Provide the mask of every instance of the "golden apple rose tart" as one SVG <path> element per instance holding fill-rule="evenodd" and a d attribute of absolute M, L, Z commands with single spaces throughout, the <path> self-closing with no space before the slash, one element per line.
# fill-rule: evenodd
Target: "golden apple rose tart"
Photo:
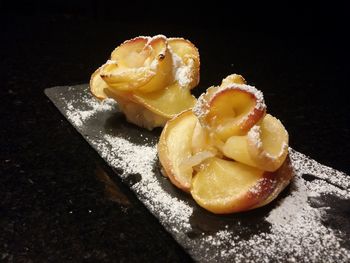
<path fill-rule="evenodd" d="M 124 113 L 128 121 L 145 128 L 150 129 L 164 126 L 166 122 L 177 114 L 185 110 L 191 109 L 194 105 L 196 101 L 189 91 L 199 83 L 199 72 L 200 62 L 198 50 L 191 42 L 182 38 L 167 38 L 162 35 L 151 37 L 138 37 L 124 42 L 113 51 L 109 60 L 92 74 L 90 82 L 90 89 L 93 95 L 99 99 L 112 98 L 116 100 L 120 108 Z"/>
<path fill-rule="evenodd" d="M 288 159 L 288 133 L 280 121 L 266 112 L 266 107 L 262 92 L 251 86 L 247 85 L 242 76 L 234 74 L 225 78 L 220 86 L 208 88 L 205 94 L 201 95 L 193 109 L 183 112 L 170 120 L 166 125 L 161 135 L 158 147 L 159 159 L 163 169 L 163 174 L 168 177 L 173 184 L 184 191 L 189 192 L 197 203 L 204 208 L 214 213 L 223 214 L 250 210 L 267 204 L 274 200 L 283 189 L 288 185 L 294 174 Z"/>

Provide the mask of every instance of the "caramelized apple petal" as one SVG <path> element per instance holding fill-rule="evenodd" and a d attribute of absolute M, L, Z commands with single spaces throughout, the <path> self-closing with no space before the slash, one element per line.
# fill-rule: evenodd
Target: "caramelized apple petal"
<path fill-rule="evenodd" d="M 107 98 L 108 97 L 105 92 L 106 89 L 108 89 L 108 86 L 106 82 L 101 78 L 100 73 L 100 68 L 99 68 L 92 74 L 89 85 L 91 93 L 97 98 L 102 100 Z"/>
<path fill-rule="evenodd" d="M 258 204 L 261 200 L 265 200 L 269 194 L 274 190 L 275 183 L 270 174 L 263 171 L 237 162 L 229 161 L 218 158 L 212 158 L 194 177 L 192 184 L 191 193 L 197 203 L 204 208 L 216 214 L 224 214 L 243 211 L 251 209 L 254 205 Z"/>
<path fill-rule="evenodd" d="M 191 142 L 193 130 L 196 122 L 196 118 L 191 111 L 187 111 L 180 114 L 171 120 L 167 122 L 161 134 L 158 146 L 158 153 L 160 162 L 166 174 L 174 185 L 183 190 L 188 192 L 191 186 L 193 169 L 192 167 L 183 165 L 183 162 L 192 156 L 191 151 Z"/>
<path fill-rule="evenodd" d="M 150 110 L 160 115 L 168 118 L 172 118 L 177 114 L 181 112 L 192 108 L 196 101 L 195 97 L 190 94 L 189 90 L 181 88 L 178 83 L 175 83 L 162 90 L 150 93 L 135 92 L 133 96 L 136 100 Z"/>
<path fill-rule="evenodd" d="M 243 135 L 264 116 L 266 108 L 263 98 L 262 93 L 251 86 L 240 84 L 232 84 L 228 86 L 218 87 L 213 87 L 209 89 L 209 94 L 202 95 L 199 99 L 197 103 L 194 111 L 203 126 L 216 134 L 221 140 L 225 141 L 230 137 L 234 135 Z"/>
<path fill-rule="evenodd" d="M 278 119 L 274 117 L 269 114 L 267 114 L 262 121 L 260 125 L 256 125 L 248 132 L 247 137 L 247 141 L 248 151 L 251 157 L 257 165 L 267 171 L 275 171 L 282 165 L 286 158 L 288 154 L 288 133 L 282 123 Z"/>

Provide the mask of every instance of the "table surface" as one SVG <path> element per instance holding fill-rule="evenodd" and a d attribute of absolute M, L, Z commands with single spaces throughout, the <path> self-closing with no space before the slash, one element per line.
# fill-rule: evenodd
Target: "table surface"
<path fill-rule="evenodd" d="M 201 82 L 195 92 L 196 96 L 213 84 L 218 84 L 222 78 L 231 73 L 241 73 L 248 82 L 263 91 L 269 112 L 282 120 L 290 135 L 290 144 L 293 148 L 310 156 L 320 162 L 349 174 L 350 136 L 350 104 L 347 95 L 348 73 L 346 44 L 341 34 L 325 35 L 301 33 L 290 34 L 278 32 L 237 32 L 236 28 L 209 26 L 202 27 L 197 23 L 186 26 L 181 24 L 127 23 L 80 17 L 60 16 L 12 19 L 9 15 L 1 18 L 3 28 L 0 55 L 2 82 L 1 88 L 0 171 L 0 259 L 18 262 L 74 261 L 137 261 L 141 259 L 157 261 L 184 262 L 192 260 L 121 181 L 115 180 L 112 184 L 107 177 L 112 172 L 43 94 L 43 89 L 58 85 L 86 83 L 94 69 L 104 62 L 112 49 L 124 40 L 139 35 L 151 35 L 160 33 L 170 36 L 180 36 L 190 39 L 199 48 L 201 56 Z"/>

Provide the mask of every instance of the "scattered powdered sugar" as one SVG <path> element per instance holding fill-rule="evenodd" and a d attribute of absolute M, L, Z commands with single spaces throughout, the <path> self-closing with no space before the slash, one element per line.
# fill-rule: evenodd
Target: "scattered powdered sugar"
<path fill-rule="evenodd" d="M 155 162 L 157 153 L 155 147 L 144 145 L 136 145 L 128 141 L 127 139 L 119 137 L 114 137 L 108 134 L 103 136 L 103 142 L 105 143 L 100 143 L 99 146 L 101 150 L 101 155 L 110 163 L 112 167 L 117 167 L 122 169 L 124 173 L 120 176 L 124 177 L 130 174 L 134 174 L 138 173 L 145 176 L 151 171 L 152 173 L 153 166 Z"/>
<path fill-rule="evenodd" d="M 306 156 L 289 148 L 291 163 L 296 175 L 288 191 L 262 215 L 258 213 L 259 221 L 269 227 L 252 231 L 257 223 L 247 222 L 238 215 L 230 217 L 210 216 L 211 220 L 215 219 L 214 230 L 201 229 L 192 225 L 198 206 L 183 199 L 166 190 L 162 185 L 167 179 L 162 178 L 157 171 L 157 154 L 156 145 L 148 142 L 137 144 L 125 136 L 109 135 L 102 131 L 100 137 L 84 136 L 108 163 L 111 167 L 122 169 L 121 178 L 125 179 L 132 174 L 137 174 L 141 175 L 141 180 L 130 187 L 139 198 L 158 219 L 180 244 L 184 246 L 195 260 L 205 262 L 269 262 L 273 261 L 288 262 L 350 262 L 350 257 L 348 220 L 341 224 L 334 226 L 333 220 L 346 220 L 346 216 L 333 211 L 334 204 L 329 203 L 324 197 L 330 196 L 340 203 L 350 201 L 350 179 L 348 175 L 320 164 Z M 82 130 L 84 125 L 89 125 L 86 119 L 96 117 L 94 113 L 102 109 L 116 111 L 110 104 L 102 104 L 87 94 L 85 85 L 85 90 L 77 90 L 80 100 L 80 104 L 76 104 L 76 99 L 72 97 L 65 98 L 66 107 L 64 113 L 78 130 Z M 196 231 L 197 235 L 193 236 L 187 234 Z M 307 180 L 305 176 L 312 176 L 312 180 Z"/>
<path fill-rule="evenodd" d="M 110 135 L 104 135 L 102 139 L 91 141 L 97 148 L 101 156 L 108 162 L 110 166 L 123 170 L 120 176 L 125 179 L 131 174 L 139 174 L 141 177 L 141 181 L 134 184 L 131 187 L 136 193 L 142 196 L 142 200 L 147 207 L 162 221 L 174 224 L 181 225 L 182 228 L 189 228 L 188 218 L 192 214 L 193 210 L 187 203 L 175 197 L 164 191 L 160 184 L 159 180 L 155 175 L 154 168 L 158 159 L 157 158 L 157 150 L 155 145 L 138 145 L 131 142 L 124 138 L 118 137 L 114 137 Z"/>
<path fill-rule="evenodd" d="M 178 228 L 171 228 L 175 231 L 182 232 L 183 236 L 185 233 L 185 229 L 190 229 L 189 217 L 193 214 L 193 208 L 189 204 L 184 201 L 177 198 L 164 191 L 159 182 L 157 178 L 155 178 L 154 174 L 147 178 L 143 177 L 142 181 L 131 187 L 137 193 L 145 197 L 144 202 L 149 209 L 159 218 L 162 223 L 169 225 L 178 225 Z"/>
<path fill-rule="evenodd" d="M 66 104 L 67 109 L 66 113 L 67 117 L 73 124 L 74 125 L 79 127 L 83 125 L 85 121 L 86 121 L 96 114 L 98 112 L 104 112 L 112 110 L 116 108 L 116 102 L 112 99 L 108 98 L 102 101 L 99 101 L 96 99 L 91 98 L 91 96 L 85 96 L 72 101 L 68 101 Z M 80 102 L 84 102 L 85 109 L 83 110 L 78 110 L 76 106 L 75 105 Z"/>
<path fill-rule="evenodd" d="M 346 190 L 350 191 L 350 180 L 348 175 L 342 172 L 336 170 L 330 167 L 324 166 L 311 159 L 308 158 L 303 154 L 293 150 L 294 149 L 288 148 L 294 154 L 290 155 L 293 162 L 295 168 L 299 168 L 301 170 L 307 170 L 307 173 L 317 175 L 318 178 L 326 180 L 335 185 Z M 320 171 L 320 167 L 323 169 Z"/>

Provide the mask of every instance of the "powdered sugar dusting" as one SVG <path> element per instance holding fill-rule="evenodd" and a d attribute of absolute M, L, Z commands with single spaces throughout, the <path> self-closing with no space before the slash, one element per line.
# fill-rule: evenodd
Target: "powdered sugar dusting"
<path fill-rule="evenodd" d="M 185 234 L 185 229 L 190 229 L 189 218 L 193 212 L 193 208 L 184 201 L 177 198 L 164 191 L 161 186 L 158 180 L 154 176 L 146 178 L 140 182 L 131 187 L 137 193 L 146 197 L 144 201 L 148 208 L 152 211 L 158 216 L 160 220 L 167 224 L 181 224 L 182 231 L 180 228 L 175 228 L 174 231 L 182 232 L 182 234 Z"/>
<path fill-rule="evenodd" d="M 310 159 L 303 154 L 293 150 L 290 147 L 289 150 L 294 154 L 291 154 L 291 158 L 295 167 L 303 172 L 303 170 L 308 171 L 304 173 L 307 173 L 317 175 L 318 178 L 326 180 L 335 185 L 348 191 L 350 191 L 350 180 L 348 175 L 342 172 L 336 170 L 330 167 L 324 166 L 320 164 L 315 161 Z M 339 191 L 336 193 L 340 193 Z"/>
<path fill-rule="evenodd" d="M 115 108 L 116 104 L 114 100 L 109 98 L 102 101 L 94 100 L 90 98 L 86 97 L 85 98 L 83 97 L 84 98 L 79 98 L 78 101 L 83 100 L 85 101 L 86 110 L 79 110 L 74 106 L 77 101 L 73 101 L 67 102 L 67 113 L 66 111 L 67 117 L 74 125 L 79 127 L 83 125 L 85 121 L 86 121 L 96 114 L 98 112 L 104 112 L 109 111 Z"/>
<path fill-rule="evenodd" d="M 114 137 L 110 135 L 105 135 L 102 140 L 93 140 L 92 144 L 98 148 L 101 155 L 109 164 L 111 166 L 120 169 L 123 171 L 120 175 L 124 179 L 131 174 L 137 174 L 141 175 L 141 181 L 131 186 L 131 187 L 135 192 L 143 197 L 142 199 L 146 206 L 162 220 L 172 223 L 181 224 L 181 228 L 189 228 L 188 218 L 192 214 L 193 210 L 186 202 L 175 197 L 164 191 L 159 182 L 159 179 L 155 176 L 154 167 L 157 161 L 157 151 L 155 145 L 138 145 L 131 142 L 124 138 L 118 137 Z"/>
<path fill-rule="evenodd" d="M 107 134 L 102 127 L 99 132 L 100 136 L 85 136 L 88 141 L 107 162 L 111 167 L 122 169 L 121 178 L 125 179 L 131 174 L 140 174 L 142 180 L 131 186 L 138 197 L 159 220 L 163 225 L 196 261 L 207 262 L 258 262 L 269 262 L 273 261 L 286 262 L 350 262 L 349 230 L 349 221 L 347 215 L 342 212 L 350 202 L 350 179 L 348 175 L 320 164 L 306 156 L 289 148 L 291 163 L 296 175 L 291 184 L 290 188 L 272 204 L 268 206 L 249 213 L 245 216 L 239 214 L 228 217 L 217 216 L 204 212 L 195 204 L 167 189 L 162 184 L 170 183 L 162 177 L 156 167 L 157 159 L 156 145 L 147 141 L 139 145 L 126 136 Z M 57 100 L 64 104 L 63 112 L 76 128 L 84 135 L 83 129 L 88 130 L 91 122 L 86 119 L 100 118 L 104 115 L 91 114 L 89 118 L 81 117 L 89 115 L 86 111 L 98 112 L 98 105 L 102 104 L 90 96 L 87 92 L 87 86 L 79 86 L 71 90 L 67 88 L 65 93 Z M 109 113 L 117 111 L 114 106 L 103 112 Z M 255 227 L 258 223 L 267 227 Z M 338 204 L 342 209 L 335 210 Z M 80 103 L 76 103 L 79 97 Z M 198 219 L 199 223 L 195 224 Z"/>
<path fill-rule="evenodd" d="M 138 173 L 145 176 L 149 176 L 149 172 L 152 171 L 156 158 L 156 150 L 154 147 L 145 145 L 137 145 L 133 144 L 126 139 L 118 137 L 114 137 L 110 135 L 104 135 L 103 138 L 104 143 L 99 142 L 99 146 L 101 149 L 101 153 L 102 157 L 106 159 L 110 163 L 112 167 L 117 167 L 123 169 L 122 177 L 125 177 L 129 174 L 133 174 Z"/>

